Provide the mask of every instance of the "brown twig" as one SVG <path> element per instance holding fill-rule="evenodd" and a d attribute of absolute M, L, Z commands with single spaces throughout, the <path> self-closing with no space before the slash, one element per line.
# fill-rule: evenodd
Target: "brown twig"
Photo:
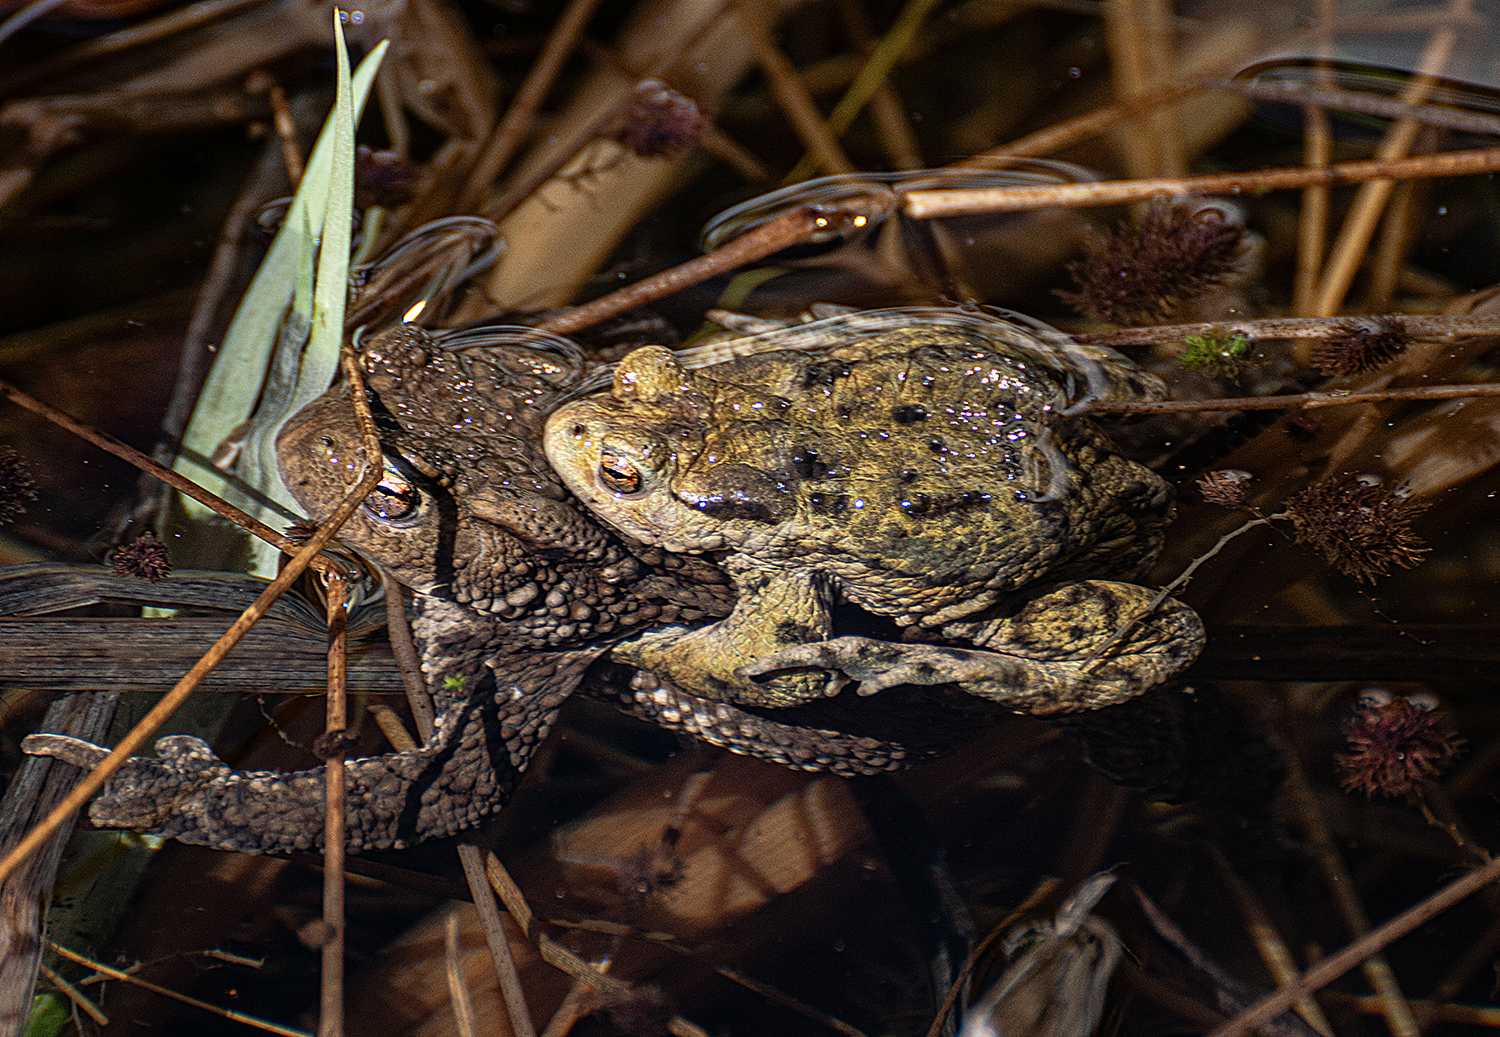
<path fill-rule="evenodd" d="M 43 403 L 5 382 L 0 381 L 0 394 L 19 406 L 38 415 L 131 464 L 199 502 L 264 541 L 290 554 L 299 550 L 300 545 L 143 453 L 47 404 Z M 313 566 L 321 570 L 333 564 L 323 560 Z"/>
<path fill-rule="evenodd" d="M 305 169 L 305 163 L 297 137 L 297 127 L 284 87 L 273 83 L 268 90 L 268 100 L 272 108 L 274 128 L 279 141 L 288 180 L 293 191 L 297 188 Z"/>
<path fill-rule="evenodd" d="M 37 970 L 39 977 L 56 987 L 77 1009 L 82 1011 L 100 1026 L 108 1026 L 109 1019 L 95 1004 L 73 985 L 45 965 L 39 965 Z"/>
<path fill-rule="evenodd" d="M 1250 1008 L 1211 1032 L 1207 1037 L 1240 1037 L 1279 1015 L 1301 998 L 1334 981 L 1382 949 L 1481 889 L 1500 878 L 1500 856 L 1485 865 L 1467 874 L 1313 966 L 1295 982 L 1284 985 Z"/>
<path fill-rule="evenodd" d="M 571 146 L 557 150 L 553 161 L 545 167 L 537 170 L 525 180 L 510 185 L 501 196 L 486 206 L 481 215 L 498 222 L 517 208 L 529 197 L 548 183 L 582 151 L 620 121 L 634 100 L 634 93 L 626 91 L 615 104 L 605 109 L 575 137 Z M 710 32 L 717 27 L 730 0 L 720 0 L 692 29 L 680 46 L 666 53 L 643 75 L 642 79 L 658 79 L 664 77 L 669 69 L 686 55 L 692 53 Z"/>
<path fill-rule="evenodd" d="M 1146 200 L 1160 194 L 1171 196 L 1193 196 L 1243 193 L 1360 183 L 1368 181 L 1466 176 L 1500 171 L 1500 147 L 1449 152 L 1406 159 L 1353 161 L 1314 169 L 1298 167 L 1189 177 L 1118 181 L 1036 187 L 931 190 L 913 191 L 902 194 L 903 212 L 913 220 L 1036 209 L 1049 206 L 1070 207 L 1099 206 Z"/>
<path fill-rule="evenodd" d="M 486 872 L 484 857 L 479 847 L 469 843 L 459 844 L 458 852 L 499 980 L 501 993 L 515 1037 L 536 1037 L 528 1007 L 491 884 Z"/>
<path fill-rule="evenodd" d="M 1002 167 L 1010 159 L 1050 155 L 1101 134 L 1119 124 L 1143 118 L 1163 106 L 1180 102 L 1209 88 L 1218 86 L 1218 81 L 1195 80 L 1170 86 L 1152 93 L 1142 94 L 1061 122 L 998 147 L 975 155 L 954 164 L 956 168 L 983 168 Z"/>
<path fill-rule="evenodd" d="M 871 100 L 903 53 L 909 48 L 918 31 L 937 4 L 937 0 L 907 0 L 887 33 L 867 56 L 860 70 L 822 126 L 835 141 L 847 132 L 857 116 Z M 813 172 L 816 153 L 810 153 L 802 158 L 785 180 L 790 183 L 804 180 Z M 799 78 L 798 87 L 805 90 Z M 837 171 L 825 168 L 825 172 Z"/>
<path fill-rule="evenodd" d="M 821 209 L 814 206 L 803 206 L 785 213 L 704 256 L 691 260 L 581 306 L 571 308 L 537 326 L 539 330 L 558 335 L 570 334 L 714 277 L 734 270 L 837 227 L 842 217 L 842 211 Z"/>
<path fill-rule="evenodd" d="M 1115 331 L 1081 334 L 1073 337 L 1079 342 L 1116 348 L 1122 347 L 1173 344 L 1190 337 L 1227 334 L 1253 340 L 1334 338 L 1347 334 L 1351 323 L 1374 318 L 1348 317 L 1307 317 L 1303 318 L 1271 318 L 1254 320 L 1206 322 L 1119 329 Z M 1407 333 L 1414 337 L 1460 337 L 1500 335 L 1500 319 L 1465 315 L 1402 315 L 1400 319 Z"/>
<path fill-rule="evenodd" d="M 1362 260 L 1395 185 L 1396 178 L 1374 178 L 1361 187 L 1345 219 L 1343 229 L 1330 251 L 1320 286 L 1312 305 L 1314 315 L 1328 315 L 1338 312 Z M 1434 29 L 1416 69 L 1417 74 L 1403 90 L 1400 101 L 1417 105 L 1430 95 L 1458 42 L 1457 26 L 1442 25 Z M 1404 117 L 1390 127 L 1375 154 L 1376 162 L 1400 159 L 1409 153 L 1422 127 L 1416 120 Z M 1449 14 L 1460 17 L 1472 11 L 1473 0 L 1450 0 Z"/>
<path fill-rule="evenodd" d="M 605 974 L 552 939 L 537 927 L 535 917 L 521 891 L 498 858 L 492 853 L 486 853 L 484 859 L 486 879 L 513 918 L 527 935 L 544 961 L 575 979 L 584 981 L 592 990 L 619 997 L 629 992 L 630 985 L 619 979 Z M 669 1032 L 676 1037 L 708 1037 L 706 1031 L 680 1016 L 673 1016 L 668 1025 Z"/>
<path fill-rule="evenodd" d="M 870 114 L 888 161 L 893 169 L 911 170 L 923 168 L 920 148 L 910 120 L 892 83 L 887 69 L 886 78 L 879 82 L 871 98 Z M 840 0 L 835 6 L 839 18 L 850 41 L 868 63 L 876 51 L 877 43 L 864 6 L 857 0 Z"/>
<path fill-rule="evenodd" d="M 320 552 L 383 476 L 379 451 L 366 457 L 366 469 L 360 483 L 350 492 L 327 522 L 298 550 L 283 570 L 190 670 L 116 746 L 41 823 L 0 860 L 0 883 L 22 862 L 39 849 L 53 833 L 72 818 L 187 699 L 190 694 L 282 594 L 303 574 Z M 358 384 L 358 371 L 351 355 L 346 355 L 345 365 L 354 384 Z M 10 388 L 0 383 L 0 392 Z"/>
<path fill-rule="evenodd" d="M 403 587 L 390 574 L 382 570 L 381 575 L 385 598 L 388 637 L 392 653 L 400 669 L 407 700 L 418 735 L 424 743 L 431 738 L 435 720 L 435 714 L 431 696 L 426 686 L 407 616 Z"/>
<path fill-rule="evenodd" d="M 742 0 L 734 6 L 735 16 L 774 99 L 811 158 L 813 168 L 828 174 L 851 172 L 855 169 L 822 116 L 789 59 L 775 43 L 760 6 L 751 0 Z"/>
<path fill-rule="evenodd" d="M 329 632 L 325 735 L 330 750 L 325 762 L 325 794 L 323 920 L 327 932 L 321 950 L 320 1037 L 343 1037 L 344 901 L 344 863 L 346 840 L 346 803 L 345 774 L 347 722 L 346 696 L 347 604 L 347 581 L 337 573 L 326 576 L 328 634 Z"/>
<path fill-rule="evenodd" d="M 461 905 L 454 904 L 444 918 L 445 963 L 451 1004 L 459 1037 L 479 1037 L 480 1031 L 471 993 L 462 968 L 462 956 L 459 942 Z"/>
<path fill-rule="evenodd" d="M 1089 401 L 1071 413 L 1090 414 L 1117 413 L 1184 413 L 1241 410 L 1268 410 L 1279 409 L 1310 410 L 1326 407 L 1370 403 L 1457 399 L 1500 396 L 1500 383 L 1482 383 L 1467 385 L 1447 385 L 1362 392 L 1337 391 L 1206 400 L 1126 401 L 1113 402 Z"/>
<path fill-rule="evenodd" d="M 501 120 L 475 162 L 458 203 L 458 212 L 476 211 L 485 192 L 511 161 L 530 131 L 536 115 L 568 57 L 572 53 L 601 0 L 569 0 L 548 36 L 545 46 L 535 60 Z"/>
<path fill-rule="evenodd" d="M 53 952 L 65 959 L 86 967 L 102 976 L 131 984 L 176 1001 L 281 1037 L 313 1037 L 308 1032 L 221 1007 L 183 994 L 99 962 L 49 941 L 49 945 Z"/>

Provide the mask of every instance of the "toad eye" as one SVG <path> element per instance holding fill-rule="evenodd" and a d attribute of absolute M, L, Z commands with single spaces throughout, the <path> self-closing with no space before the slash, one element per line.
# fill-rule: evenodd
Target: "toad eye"
<path fill-rule="evenodd" d="M 395 523 L 412 517 L 417 511 L 421 503 L 421 494 L 390 460 L 386 459 L 383 466 L 384 470 L 382 480 L 369 494 L 362 506 L 366 513 L 376 520 L 389 523 Z"/>
<path fill-rule="evenodd" d="M 599 464 L 599 480 L 606 488 L 614 492 L 624 494 L 638 493 L 642 485 L 641 473 L 634 463 L 617 453 L 606 450 L 601 456 Z"/>

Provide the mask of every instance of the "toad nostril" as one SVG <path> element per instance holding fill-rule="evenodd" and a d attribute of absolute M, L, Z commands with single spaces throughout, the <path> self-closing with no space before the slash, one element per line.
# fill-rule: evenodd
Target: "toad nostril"
<path fill-rule="evenodd" d="M 581 437 L 585 435 L 587 430 L 582 424 L 575 424 L 572 429 L 572 435 L 575 437 Z"/>

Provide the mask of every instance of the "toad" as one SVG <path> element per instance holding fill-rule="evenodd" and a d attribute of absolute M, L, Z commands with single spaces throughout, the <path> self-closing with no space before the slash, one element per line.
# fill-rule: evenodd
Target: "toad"
<path fill-rule="evenodd" d="M 659 624 L 685 628 L 729 613 L 734 590 L 712 561 L 626 540 L 575 506 L 543 459 L 538 438 L 548 409 L 586 385 L 594 370 L 572 344 L 524 330 L 434 333 L 405 325 L 376 337 L 361 354 L 383 445 L 385 478 L 340 533 L 344 541 L 413 589 L 414 634 L 437 713 L 434 732 L 419 749 L 347 761 L 347 839 L 352 850 L 393 848 L 468 828 L 503 805 L 565 698 L 578 689 L 587 669 L 625 635 Z M 324 768 L 294 773 L 233 771 L 199 738 L 171 735 L 156 742 L 158 758 L 133 758 L 90 807 L 93 822 L 244 852 L 304 850 L 322 843 Z M 771 718 L 683 693 L 638 696 L 599 686 L 619 706 L 660 724 L 780 763 L 844 773 L 872 773 L 908 763 L 904 744 Z M 288 422 L 278 438 L 283 480 L 314 521 L 325 519 L 360 478 L 365 461 L 346 386 L 316 399 Z M 99 746 L 55 735 L 32 735 L 25 747 L 89 767 L 106 753 Z"/>
<path fill-rule="evenodd" d="M 739 599 L 728 617 L 694 629 L 668 628 L 639 635 L 615 651 L 680 690 L 731 703 L 786 706 L 837 692 L 852 678 L 866 695 L 898 684 L 959 683 L 966 690 L 1027 713 L 1052 713 L 1095 708 L 1128 699 L 1188 666 L 1203 645 L 1202 623 L 1188 606 L 1132 583 L 1157 553 L 1171 512 L 1171 489 L 1156 473 L 1120 455 L 1097 425 L 1067 412 L 1080 399 L 1159 396 L 1162 384 L 1112 351 L 1084 347 L 1037 323 L 975 310 L 920 309 L 850 312 L 820 322 L 768 331 L 752 355 L 692 372 L 663 347 L 641 347 L 621 360 L 608 393 L 566 403 L 548 419 L 544 440 L 548 458 L 573 494 L 624 535 L 668 550 L 714 557 L 734 580 Z M 854 633 L 836 637 L 836 610 L 848 605 L 894 622 L 912 641 L 898 644 Z"/>

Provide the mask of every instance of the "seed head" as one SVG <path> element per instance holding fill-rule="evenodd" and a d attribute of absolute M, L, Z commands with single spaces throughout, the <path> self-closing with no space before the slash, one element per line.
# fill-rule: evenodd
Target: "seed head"
<path fill-rule="evenodd" d="M 1370 582 L 1386 574 L 1391 566 L 1412 567 L 1428 549 L 1410 527 L 1413 519 L 1425 506 L 1415 503 L 1403 489 L 1356 477 L 1322 482 L 1306 488 L 1286 502 L 1284 509 L 1294 524 L 1294 540 L 1316 547 L 1333 567 L 1359 581 Z"/>
<path fill-rule="evenodd" d="M 1239 469 L 1222 469 L 1209 472 L 1196 481 L 1199 491 L 1205 501 L 1218 505 L 1232 508 L 1245 506 L 1247 502 L 1247 486 L 1252 477 L 1250 473 Z"/>
<path fill-rule="evenodd" d="M 156 583 L 170 574 L 171 566 L 166 545 L 152 533 L 148 532 L 138 537 L 133 543 L 123 546 L 116 551 L 112 559 L 114 572 L 118 576 L 131 576 Z"/>
<path fill-rule="evenodd" d="M 694 101 L 656 80 L 648 80 L 638 85 L 636 98 L 615 138 L 626 148 L 640 158 L 670 157 L 699 139 L 708 125 L 708 120 Z"/>
<path fill-rule="evenodd" d="M 1138 223 L 1120 226 L 1089 250 L 1085 258 L 1067 267 L 1079 287 L 1077 292 L 1058 292 L 1063 300 L 1085 314 L 1099 320 L 1122 325 L 1164 322 L 1182 305 L 1221 283 L 1235 268 L 1243 250 L 1244 226 L 1220 209 L 1181 202 L 1154 201 Z"/>
<path fill-rule="evenodd" d="M 1351 751 L 1337 755 L 1344 789 L 1371 795 L 1412 797 L 1424 782 L 1437 775 L 1458 753 L 1463 741 L 1444 726 L 1440 712 L 1406 698 L 1381 692 L 1364 696 L 1352 715 L 1342 725 Z"/>
<path fill-rule="evenodd" d="M 414 197 L 421 177 L 420 171 L 392 151 L 376 151 L 362 144 L 356 150 L 354 174 L 355 178 L 355 209 L 363 209 L 370 206 L 393 208 L 409 201 Z"/>
<path fill-rule="evenodd" d="M 35 483 L 19 453 L 10 448 L 0 447 L 0 524 L 6 524 L 16 519 L 25 509 L 25 503 L 36 499 Z"/>
<path fill-rule="evenodd" d="M 1338 333 L 1324 341 L 1314 352 L 1313 362 L 1325 375 L 1350 375 L 1364 372 L 1383 365 L 1406 351 L 1410 344 L 1411 338 L 1404 322 L 1395 317 L 1383 316 L 1372 320 L 1353 320 L 1341 322 L 1338 326 Z"/>

